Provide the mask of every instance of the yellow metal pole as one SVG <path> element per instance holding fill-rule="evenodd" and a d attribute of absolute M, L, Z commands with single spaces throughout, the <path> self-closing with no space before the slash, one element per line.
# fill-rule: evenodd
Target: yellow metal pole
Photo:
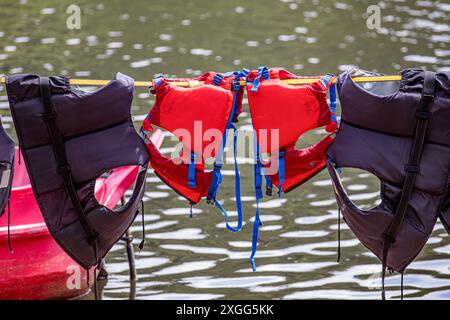
<path fill-rule="evenodd" d="M 361 76 L 353 77 L 353 82 L 378 82 L 393 81 L 397 81 L 401 80 L 401 76 L 397 75 L 388 75 L 384 76 Z M 81 79 L 80 79 L 70 79 L 70 85 L 91 86 L 103 86 L 109 83 L 110 80 Z M 309 84 L 317 81 L 320 79 L 317 77 L 306 77 L 302 78 L 294 79 L 288 79 L 282 81 L 287 84 L 296 85 Z M 183 87 L 193 87 L 203 84 L 199 81 L 181 81 L 179 82 L 171 82 L 172 84 Z M 148 87 L 152 85 L 152 81 L 135 81 L 134 85 L 137 87 Z M 1 84 L 5 84 L 5 76 L 0 79 Z M 244 81 L 240 81 L 240 85 L 246 85 L 246 81 L 242 80 Z"/>

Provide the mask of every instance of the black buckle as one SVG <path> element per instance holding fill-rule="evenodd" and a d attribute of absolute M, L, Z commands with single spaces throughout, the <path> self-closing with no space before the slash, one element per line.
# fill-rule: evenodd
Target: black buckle
<path fill-rule="evenodd" d="M 422 100 L 425 101 L 433 101 L 434 99 L 434 94 L 432 93 L 423 92 L 422 95 Z"/>
<path fill-rule="evenodd" d="M 419 165 L 407 164 L 406 164 L 404 168 L 405 171 L 411 173 L 419 173 L 420 171 L 420 167 Z"/>
<path fill-rule="evenodd" d="M 69 164 L 62 166 L 58 166 L 57 170 L 59 174 L 61 174 L 66 173 L 71 171 L 71 168 Z"/>
<path fill-rule="evenodd" d="M 416 117 L 422 119 L 429 119 L 430 117 L 430 112 L 426 111 L 417 111 L 416 113 Z"/>
<path fill-rule="evenodd" d="M 49 121 L 55 119 L 56 119 L 57 115 L 58 114 L 54 111 L 51 111 L 53 112 L 43 113 L 41 114 L 41 118 L 42 117 L 44 121 Z"/>
<path fill-rule="evenodd" d="M 396 240 L 395 237 L 390 235 L 386 233 L 383 233 L 382 236 L 385 241 L 391 244 L 395 243 Z"/>

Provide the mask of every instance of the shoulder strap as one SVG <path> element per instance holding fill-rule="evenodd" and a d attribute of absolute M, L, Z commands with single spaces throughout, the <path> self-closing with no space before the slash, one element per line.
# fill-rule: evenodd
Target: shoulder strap
<path fill-rule="evenodd" d="M 71 169 L 67 159 L 64 142 L 61 134 L 56 123 L 56 117 L 57 115 L 52 105 L 50 89 L 50 81 L 48 77 L 41 77 L 39 86 L 40 90 L 40 98 L 45 111 L 41 116 L 46 124 L 47 130 L 52 143 L 57 164 L 58 173 L 63 177 L 64 184 L 72 204 L 75 212 L 77 215 L 89 241 L 92 242 L 96 240 L 97 234 L 87 219 L 84 212 L 76 191 L 71 173 Z"/>
<path fill-rule="evenodd" d="M 434 99 L 435 83 L 435 72 L 425 71 L 422 93 L 420 104 L 416 114 L 417 119 L 415 133 L 408 162 L 405 166 L 405 172 L 406 172 L 401 195 L 400 200 L 392 221 L 389 227 L 383 235 L 382 272 L 382 298 L 385 299 L 384 281 L 387 264 L 387 256 L 391 244 L 395 242 L 395 238 L 403 221 L 414 186 L 417 175 L 420 171 L 420 163 L 428 127 L 430 115 L 429 108 Z"/>

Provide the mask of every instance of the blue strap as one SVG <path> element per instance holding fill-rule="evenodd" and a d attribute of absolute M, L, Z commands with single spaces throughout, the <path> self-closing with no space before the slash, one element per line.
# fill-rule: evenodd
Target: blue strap
<path fill-rule="evenodd" d="M 321 81 L 324 87 L 327 87 L 329 83 L 329 82 L 334 76 L 333 74 L 327 73 L 326 75 L 322 77 Z"/>
<path fill-rule="evenodd" d="M 329 87 L 330 93 L 330 104 L 329 108 L 332 115 L 331 118 L 332 121 L 336 121 L 336 91 L 335 84 L 333 84 Z"/>
<path fill-rule="evenodd" d="M 278 163 L 278 168 L 279 186 L 278 195 L 280 198 L 283 190 L 283 185 L 285 181 L 285 151 L 281 151 L 279 152 Z"/>
<path fill-rule="evenodd" d="M 227 137 L 227 131 L 225 131 L 220 148 L 217 153 L 214 167 L 212 180 L 208 191 L 207 200 L 209 201 L 213 201 L 214 203 L 224 215 L 226 223 L 226 228 L 232 232 L 236 232 L 242 230 L 243 218 L 241 197 L 239 169 L 237 162 L 237 128 L 232 124 L 233 116 L 237 110 L 239 88 L 240 90 L 239 78 L 247 76 L 249 72 L 246 68 L 240 72 L 234 72 L 230 74 L 236 75 L 233 84 L 234 97 L 233 106 L 227 121 L 226 129 L 233 129 L 233 150 L 235 174 L 235 189 L 237 212 L 238 213 L 237 220 L 237 227 L 235 228 L 228 224 L 228 213 L 216 199 L 219 188 L 222 182 L 222 177 L 221 172 L 223 151 L 226 145 Z"/>
<path fill-rule="evenodd" d="M 252 87 L 251 90 L 253 92 L 257 92 L 260 84 L 260 79 L 262 78 L 265 80 L 269 80 L 270 76 L 270 74 L 269 70 L 266 66 L 262 66 L 258 68 L 258 75 L 253 81 Z"/>
<path fill-rule="evenodd" d="M 154 78 L 154 83 L 155 89 L 160 85 L 163 78 L 164 77 L 159 77 L 155 79 Z"/>
<path fill-rule="evenodd" d="M 226 224 L 226 228 L 232 232 L 237 232 L 242 229 L 243 221 L 242 203 L 241 199 L 240 178 L 236 155 L 237 130 L 232 124 L 232 128 L 234 131 L 233 143 L 234 155 L 235 181 L 235 192 L 237 205 L 237 227 L 233 227 L 229 224 L 228 220 L 228 213 L 216 199 L 218 189 L 222 182 L 222 176 L 220 171 L 221 167 L 215 164 L 213 172 L 213 180 L 210 186 L 208 194 L 208 199 L 214 201 L 214 203 L 224 215 Z M 210 198 L 210 193 L 213 195 Z"/>
<path fill-rule="evenodd" d="M 216 75 L 213 80 L 213 84 L 217 86 L 220 86 L 220 84 L 224 76 L 220 74 L 216 74 Z"/>
<path fill-rule="evenodd" d="M 252 243 L 252 249 L 250 259 L 251 265 L 254 272 L 256 271 L 256 267 L 255 260 L 254 258 L 256 253 L 258 241 L 259 227 L 261 223 L 259 213 L 259 208 L 258 199 L 256 202 L 256 208 L 255 219 L 253 224 Z"/>
<path fill-rule="evenodd" d="M 194 152 L 191 152 L 191 155 L 188 170 L 188 184 L 189 188 L 196 188 L 195 166 L 196 155 Z"/>
<path fill-rule="evenodd" d="M 255 190 L 256 206 L 255 219 L 253 225 L 252 245 L 252 249 L 250 259 L 251 264 L 253 271 L 256 271 L 256 267 L 254 257 L 256 253 L 258 241 L 259 226 L 261 225 L 261 222 L 259 214 L 259 200 L 263 198 L 262 189 L 262 178 L 261 171 L 262 167 L 260 159 L 260 152 L 258 143 L 255 136 L 255 153 L 254 176 L 254 186 Z"/>

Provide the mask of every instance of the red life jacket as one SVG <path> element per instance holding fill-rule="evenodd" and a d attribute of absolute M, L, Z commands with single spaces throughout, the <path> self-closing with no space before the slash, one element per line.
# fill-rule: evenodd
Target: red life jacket
<path fill-rule="evenodd" d="M 247 92 L 252 122 L 256 137 L 255 148 L 256 159 L 254 172 L 255 178 L 256 211 L 253 229 L 253 235 L 251 261 L 253 270 L 255 270 L 254 258 L 257 246 L 258 230 L 260 223 L 258 201 L 263 197 L 262 190 L 262 170 L 266 171 L 266 194 L 271 195 L 272 191 L 272 183 L 278 187 L 280 196 L 283 191 L 287 192 L 303 183 L 326 167 L 325 151 L 333 140 L 331 136 L 336 130 L 336 118 L 335 114 L 336 102 L 335 88 L 332 84 L 334 77 L 329 74 L 320 78 L 318 82 L 297 86 L 287 84 L 281 80 L 302 78 L 285 70 L 271 69 L 261 67 L 256 71 L 252 71 L 247 78 Z M 295 143 L 304 132 L 326 125 L 326 130 L 330 133 L 319 142 L 307 148 L 299 150 L 295 150 Z M 263 164 L 261 160 L 261 153 L 269 153 L 270 162 Z M 330 87 L 330 108 L 327 103 L 327 91 Z M 272 173 L 268 171 L 273 164 L 274 168 Z"/>
<path fill-rule="evenodd" d="M 305 85 L 292 85 L 286 84 L 281 80 L 302 78 L 285 70 L 271 69 L 264 74 L 264 70 L 258 77 L 258 71 L 252 71 L 247 79 L 254 83 L 247 86 L 248 98 L 253 125 L 261 153 L 268 153 L 270 157 L 270 163 L 264 165 L 267 169 L 268 165 L 279 164 L 277 173 L 269 175 L 270 179 L 281 191 L 288 192 L 304 182 L 325 168 L 325 153 L 329 145 L 333 140 L 330 135 L 325 136 L 321 141 L 307 148 L 299 150 L 294 149 L 295 143 L 302 134 L 308 131 L 319 127 L 326 126 L 326 131 L 331 134 L 336 131 L 336 124 L 335 111 L 330 111 L 331 108 L 335 108 L 335 96 L 329 108 L 327 101 L 327 91 L 335 77 L 328 75 L 321 77 L 319 81 Z M 273 135 L 274 130 L 278 130 L 278 135 Z"/>
<path fill-rule="evenodd" d="M 168 185 L 193 204 L 198 203 L 203 196 L 218 206 L 227 218 L 227 214 L 215 199 L 221 182 L 221 159 L 226 137 L 226 129 L 233 127 L 232 123 L 242 109 L 243 88 L 234 80 L 238 78 L 238 74 L 220 74 L 211 72 L 194 79 L 173 79 L 161 78 L 153 81 L 153 87 L 156 94 L 156 102 L 144 121 L 141 131 L 148 143 L 147 147 L 150 154 L 150 163 L 159 177 Z M 172 159 L 160 153 L 147 138 L 153 129 L 152 125 L 156 125 L 173 133 L 183 145 L 182 156 Z M 205 171 L 204 160 L 210 157 L 215 157 L 216 159 L 213 171 Z M 187 88 L 180 87 L 173 83 L 179 81 L 192 83 L 199 86 Z M 241 212 L 240 200 L 238 204 L 238 211 Z M 237 171 L 236 183 L 239 183 Z M 198 81 L 204 83 L 198 85 Z"/>

